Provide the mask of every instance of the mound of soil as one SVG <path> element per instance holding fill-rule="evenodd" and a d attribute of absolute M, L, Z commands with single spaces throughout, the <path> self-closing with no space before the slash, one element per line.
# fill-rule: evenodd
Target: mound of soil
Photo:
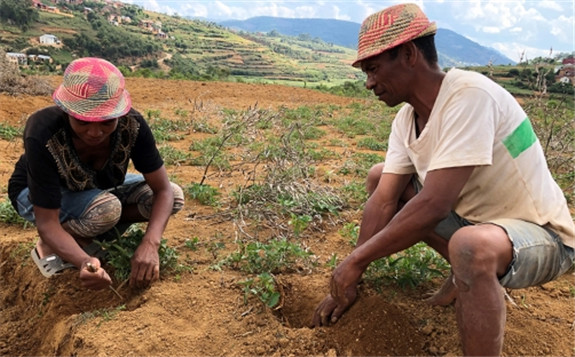
<path fill-rule="evenodd" d="M 402 289 L 396 286 L 384 286 L 380 292 L 361 285 L 359 300 L 334 326 L 311 329 L 309 325 L 313 311 L 327 292 L 331 269 L 322 263 L 311 272 L 284 274 L 276 276 L 282 295 L 280 306 L 272 310 L 250 297 L 246 303 L 238 281 L 245 278 L 241 273 L 228 269 L 210 269 L 216 262 L 216 252 L 209 247 L 216 235 L 229 243 L 224 249 L 234 250 L 234 223 L 214 209 L 187 198 L 185 209 L 171 219 L 164 235 L 170 246 L 178 247 L 181 258 L 193 271 L 168 276 L 147 289 L 138 290 L 123 286 L 117 290 L 121 297 L 110 290 L 90 291 L 80 287 L 73 269 L 47 280 L 38 271 L 29 254 L 37 236 L 35 229 L 3 224 L 0 242 L 0 354 L 19 356 L 44 355 L 93 356 L 242 356 L 247 355 L 300 356 L 461 355 L 454 306 L 430 307 L 421 298 L 429 290 L 437 289 L 441 282 L 433 281 L 417 289 Z M 135 109 L 172 113 L 178 109 L 201 115 L 209 112 L 206 108 L 244 110 L 255 105 L 262 108 L 313 106 L 320 103 L 346 106 L 354 101 L 309 90 L 272 85 L 128 79 L 128 88 L 132 95 Z M 574 276 L 570 274 L 544 286 L 508 291 L 506 332 L 503 352 L 507 356 L 546 355 L 565 356 L 574 354 Z M 353 248 L 338 232 L 342 225 L 326 223 L 321 231 L 305 233 L 301 240 L 325 263 L 333 253 L 344 258 Z M 31 112 L 52 103 L 50 97 L 11 97 L 0 94 L 0 122 L 20 126 Z M 0 180 L 5 188 L 15 162 L 22 151 L 22 142 L 1 140 Z M 168 171 L 183 183 L 200 182 L 203 168 L 169 166 Z M 234 177 L 216 176 L 210 178 L 210 186 L 234 187 Z M 339 218 L 348 222 L 361 219 L 361 212 L 347 212 Z M 186 249 L 186 241 L 195 237 L 199 239 L 198 250 Z M 194 133 L 190 133 L 183 145 L 187 148 Z M 351 143 L 348 150 L 359 150 Z M 341 135 L 338 140 L 350 140 Z"/>

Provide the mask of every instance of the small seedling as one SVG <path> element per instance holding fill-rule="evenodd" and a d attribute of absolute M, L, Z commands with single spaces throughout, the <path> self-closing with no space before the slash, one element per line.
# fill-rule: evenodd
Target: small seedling
<path fill-rule="evenodd" d="M 267 307 L 272 308 L 276 307 L 280 301 L 281 295 L 276 288 L 276 282 L 273 275 L 269 273 L 261 273 L 255 277 L 238 282 L 239 285 L 243 287 L 244 297 L 244 304 L 247 304 L 250 295 L 253 295 L 260 299 Z"/>
<path fill-rule="evenodd" d="M 106 260 L 108 264 L 114 268 L 114 277 L 119 281 L 125 281 L 129 278 L 131 269 L 131 259 L 134 253 L 141 242 L 145 232 L 140 228 L 132 226 L 130 230 L 121 237 L 112 241 L 100 243 L 103 249 L 107 252 L 107 256 Z M 160 271 L 163 272 L 167 270 L 178 270 L 178 255 L 174 248 L 169 247 L 166 240 L 162 239 L 158 250 L 160 261 Z"/>

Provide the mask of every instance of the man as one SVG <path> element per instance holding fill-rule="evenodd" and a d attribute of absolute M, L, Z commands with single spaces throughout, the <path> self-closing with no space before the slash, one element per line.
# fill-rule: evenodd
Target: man
<path fill-rule="evenodd" d="M 83 286 L 93 289 L 102 289 L 111 285 L 111 279 L 101 265 L 97 252 L 98 245 L 93 240 L 117 239 L 132 223 L 147 221 L 147 229 L 131 260 L 130 286 L 145 287 L 159 278 L 159 249 L 163 232 L 171 215 L 182 209 L 184 202 L 183 189 L 169 181 L 168 176 L 151 131 L 144 119 L 131 105 L 131 98 L 125 87 L 124 77 L 112 63 L 98 58 L 83 58 L 73 61 L 66 69 L 62 84 L 52 93 L 56 105 L 38 110 L 28 118 L 24 132 L 24 153 L 19 160 L 9 181 L 8 192 L 12 203 L 18 213 L 37 227 L 39 239 L 31 254 L 42 275 L 49 277 L 65 269 L 75 267 L 79 269 L 79 278 Z M 131 161 L 139 174 L 126 172 Z"/>
<path fill-rule="evenodd" d="M 443 255 L 451 263 L 452 275 L 429 303 L 448 304 L 454 299 L 464 355 L 501 355 L 506 313 L 502 287 L 521 288 L 545 283 L 563 274 L 573 266 L 575 240 L 574 225 L 563 194 L 548 170 L 541 146 L 526 115 L 513 97 L 501 87 L 478 73 L 453 69 L 445 73 L 438 67 L 434 38 L 436 27 L 415 4 L 402 4 L 390 7 L 368 17 L 362 25 L 359 37 L 358 56 L 353 65 L 362 69 L 367 75 L 366 87 L 390 107 L 406 103 L 394 118 L 385 165 L 375 165 L 368 176 L 367 186 L 370 196 L 365 206 L 357 247 L 333 272 L 330 293 L 318 306 L 313 317 L 313 326 L 335 323 L 356 299 L 358 281 L 370 262 L 402 250 L 422 240 Z"/>

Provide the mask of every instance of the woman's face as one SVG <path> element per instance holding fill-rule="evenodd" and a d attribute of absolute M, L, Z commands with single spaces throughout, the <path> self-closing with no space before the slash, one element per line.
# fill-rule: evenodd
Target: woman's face
<path fill-rule="evenodd" d="M 97 146 L 103 143 L 116 130 L 118 123 L 118 119 L 111 119 L 103 121 L 93 122 L 83 121 L 75 118 L 71 115 L 69 115 L 69 119 L 70 125 L 73 131 L 82 142 L 88 146 Z"/>

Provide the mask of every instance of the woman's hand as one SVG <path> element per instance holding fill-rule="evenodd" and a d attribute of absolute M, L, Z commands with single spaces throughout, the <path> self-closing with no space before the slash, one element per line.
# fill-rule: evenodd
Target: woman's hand
<path fill-rule="evenodd" d="M 137 248 L 131 260 L 131 265 L 130 286 L 134 287 L 143 288 L 148 287 L 153 282 L 159 279 L 160 272 L 158 247 L 155 244 L 148 243 L 144 238 L 142 242 Z"/>
<path fill-rule="evenodd" d="M 79 276 L 81 281 L 82 285 L 86 288 L 94 290 L 100 290 L 106 288 L 111 285 L 112 281 L 110 277 L 106 271 L 102 268 L 99 260 L 94 257 L 89 257 L 91 258 L 82 263 Z"/>

